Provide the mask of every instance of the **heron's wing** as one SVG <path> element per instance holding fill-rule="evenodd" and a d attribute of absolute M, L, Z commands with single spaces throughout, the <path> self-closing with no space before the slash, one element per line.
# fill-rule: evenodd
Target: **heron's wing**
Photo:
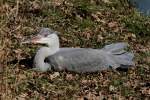
<path fill-rule="evenodd" d="M 79 72 L 93 72 L 95 71 L 107 69 L 107 67 L 110 67 L 105 64 L 107 64 L 105 59 L 106 59 L 104 52 L 103 52 L 100 50 L 93 49 L 77 48 L 61 48 L 63 49 L 59 49 L 61 50 L 52 56 L 49 56 L 48 58 L 50 62 L 51 65 L 53 65 L 55 70 L 65 70 Z"/>

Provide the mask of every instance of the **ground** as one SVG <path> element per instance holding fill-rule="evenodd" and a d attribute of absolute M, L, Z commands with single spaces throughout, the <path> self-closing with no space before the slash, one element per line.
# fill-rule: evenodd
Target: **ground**
<path fill-rule="evenodd" d="M 83 100 L 99 100 L 114 99 L 118 100 L 131 99 L 135 100 L 139 99 L 143 99 L 148 100 L 150 97 L 150 18 L 142 15 L 132 6 L 128 2 L 128 0 L 1 0 L 0 3 L 0 68 L 0 94 L 1 100 L 25 100 L 32 99 L 36 100 L 61 99 L 68 100 L 72 99 Z M 35 53 L 38 46 L 32 45 L 22 45 L 21 42 L 24 38 L 36 33 L 40 27 L 48 27 L 60 32 L 59 37 L 60 35 L 61 46 L 70 47 L 79 47 L 100 48 L 105 45 L 116 42 L 126 42 L 129 44 L 129 48 L 135 55 L 135 66 L 132 67 L 125 71 L 121 71 L 119 70 L 115 71 L 111 70 L 93 73 L 80 74 L 76 73 L 68 72 L 36 72 L 31 70 L 31 65 L 23 65 L 18 62 L 23 59 L 32 57 Z M 13 61 L 16 62 L 9 63 Z"/>

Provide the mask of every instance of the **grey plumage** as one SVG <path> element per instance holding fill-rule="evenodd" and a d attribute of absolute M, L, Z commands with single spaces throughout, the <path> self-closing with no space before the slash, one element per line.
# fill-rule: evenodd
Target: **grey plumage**
<path fill-rule="evenodd" d="M 60 71 L 65 70 L 77 72 L 82 73 L 89 72 L 93 72 L 105 70 L 110 68 L 110 67 L 115 69 L 116 68 L 123 66 L 121 65 L 125 65 L 129 66 L 134 65 L 133 60 L 132 62 L 133 57 L 134 57 L 132 53 L 125 52 L 124 49 L 126 45 L 125 43 L 115 43 L 117 44 L 113 44 L 105 46 L 103 49 L 78 48 L 61 48 L 58 52 L 51 56 L 50 56 L 47 58 L 52 67 L 57 71 Z"/>
<path fill-rule="evenodd" d="M 56 33 L 58 32 L 52 30 L 52 29 L 47 28 L 43 28 L 38 34 L 35 38 L 34 36 L 31 40 L 29 40 L 22 43 L 31 43 L 46 44 L 49 46 L 47 47 L 41 47 L 37 52 L 35 56 L 34 61 L 35 69 L 37 70 L 44 71 L 51 70 L 52 68 L 57 71 L 61 71 L 65 70 L 70 71 L 81 73 L 89 72 L 93 72 L 105 70 L 112 68 L 114 69 L 122 66 L 126 67 L 134 65 L 133 58 L 134 57 L 133 53 L 128 52 L 124 49 L 128 46 L 127 45 L 126 43 L 116 43 L 108 45 L 101 49 L 83 48 L 59 48 L 59 39 Z M 46 62 L 44 62 L 45 60 L 46 58 Z"/>

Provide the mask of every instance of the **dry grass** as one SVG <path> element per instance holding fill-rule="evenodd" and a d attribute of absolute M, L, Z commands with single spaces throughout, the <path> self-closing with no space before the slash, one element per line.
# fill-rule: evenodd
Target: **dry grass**
<path fill-rule="evenodd" d="M 149 42 L 150 34 L 150 19 L 142 16 L 126 3 L 124 1 L 120 2 L 122 0 L 107 0 L 111 2 L 103 2 L 106 0 L 88 0 L 88 2 L 83 0 L 38 0 L 2 0 L 0 3 L 0 61 L 0 82 L 1 86 L 0 90 L 0 95 L 2 100 L 8 100 L 17 99 L 21 100 L 30 99 L 43 99 L 41 100 L 50 99 L 77 99 L 81 100 L 86 99 L 92 100 L 93 99 L 139 99 L 148 99 L 150 96 L 150 40 Z M 43 73 L 31 71 L 28 67 L 32 66 L 26 66 L 19 64 L 19 60 L 33 56 L 37 47 L 32 45 L 26 46 L 20 44 L 24 36 L 28 36 L 35 33 L 40 27 L 49 27 L 61 32 L 60 37 L 62 46 L 77 47 L 88 47 L 97 48 L 101 47 L 106 44 L 119 41 L 124 41 L 129 43 L 131 48 L 135 54 L 135 58 L 136 66 L 132 68 L 125 72 L 123 71 L 118 71 L 118 73 L 111 71 L 107 71 L 90 74 L 80 74 L 65 72 L 49 72 Z M 14 60 L 18 61 L 14 63 L 7 63 Z"/>

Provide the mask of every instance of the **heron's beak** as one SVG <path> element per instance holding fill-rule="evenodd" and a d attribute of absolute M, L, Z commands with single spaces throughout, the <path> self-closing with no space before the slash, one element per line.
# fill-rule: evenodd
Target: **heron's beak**
<path fill-rule="evenodd" d="M 35 44 L 41 43 L 40 42 L 42 38 L 42 36 L 40 35 L 36 35 L 38 36 L 33 36 L 33 37 L 22 42 L 22 44 L 32 43 Z"/>

